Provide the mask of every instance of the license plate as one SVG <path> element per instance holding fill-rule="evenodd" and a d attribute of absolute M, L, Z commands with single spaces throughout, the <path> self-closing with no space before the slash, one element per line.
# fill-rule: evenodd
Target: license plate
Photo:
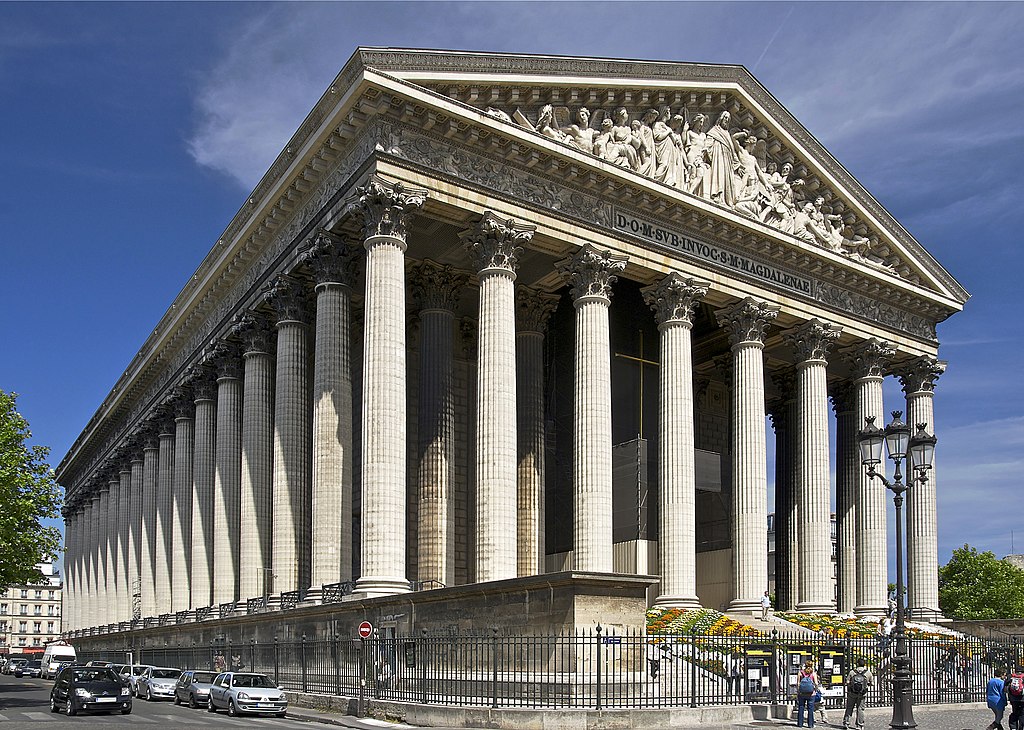
<path fill-rule="evenodd" d="M 258 703 L 257 702 L 256 707 L 265 708 L 271 708 L 275 706 L 273 703 Z"/>
<path fill-rule="evenodd" d="M 96 702 L 116 702 L 118 698 L 112 697 L 98 697 L 100 698 L 96 698 Z"/>

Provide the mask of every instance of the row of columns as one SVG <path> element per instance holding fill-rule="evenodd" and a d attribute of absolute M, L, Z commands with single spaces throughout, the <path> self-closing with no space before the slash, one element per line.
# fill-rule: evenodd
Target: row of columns
<path fill-rule="evenodd" d="M 315 322 L 312 342 L 302 281 L 282 274 L 268 288 L 266 300 L 276 315 L 273 335 L 252 311 L 237 318 L 230 339 L 220 343 L 189 373 L 190 387 L 174 397 L 175 418 L 166 420 L 124 470 L 68 516 L 73 628 L 241 601 L 270 593 L 311 588 L 352 578 L 351 521 L 353 474 L 351 304 L 356 252 L 322 231 L 301 258 L 315 279 Z M 462 241 L 476 263 L 479 297 L 475 459 L 476 493 L 474 576 L 478 583 L 534 574 L 543 570 L 543 328 L 558 298 L 515 289 L 518 256 L 534 229 L 487 212 Z M 406 238 L 409 216 L 423 204 L 425 193 L 374 180 L 361 190 L 357 206 L 364 213 L 365 293 L 361 410 L 361 571 L 355 589 L 368 596 L 408 592 L 406 530 Z M 574 445 L 574 566 L 579 571 L 612 572 L 611 403 L 608 314 L 612 285 L 627 259 L 587 245 L 557 265 L 571 286 L 576 322 Z M 659 326 L 661 355 L 659 430 L 660 448 L 662 605 L 696 607 L 693 359 L 690 333 L 694 309 L 711 285 L 674 273 L 643 291 Z M 452 324 L 465 275 L 427 262 L 416 267 L 414 291 L 421 307 L 417 569 L 419 580 L 454 583 L 454 441 Z M 767 584 L 764 338 L 780 307 L 750 298 L 716 313 L 732 343 L 733 609 L 755 609 Z M 833 605 L 828 581 L 830 553 L 826 353 L 839 328 L 814 320 L 786 334 L 800 355 L 792 414 L 796 532 L 792 539 L 801 545 L 798 608 L 825 611 Z M 868 555 L 876 524 L 857 517 L 857 555 Z M 858 380 L 858 408 L 873 409 L 874 375 Z M 860 481 L 853 492 L 858 514 L 873 503 Z M 921 527 L 918 554 L 927 553 L 927 527 Z"/>

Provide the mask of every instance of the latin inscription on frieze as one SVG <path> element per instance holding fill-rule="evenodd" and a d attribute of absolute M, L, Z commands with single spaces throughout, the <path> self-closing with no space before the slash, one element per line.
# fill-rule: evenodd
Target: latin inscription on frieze
<path fill-rule="evenodd" d="M 662 248 L 742 273 L 748 276 L 810 296 L 814 294 L 814 282 L 808 278 L 756 260 L 743 254 L 712 243 L 701 241 L 620 210 L 614 210 L 613 225 L 615 229 L 633 235 Z"/>

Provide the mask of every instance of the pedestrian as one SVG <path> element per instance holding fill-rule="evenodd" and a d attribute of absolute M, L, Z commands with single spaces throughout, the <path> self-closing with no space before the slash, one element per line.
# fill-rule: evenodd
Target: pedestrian
<path fill-rule="evenodd" d="M 239 672 L 244 668 L 244 665 L 239 654 L 232 655 L 231 664 L 232 671 Z"/>
<path fill-rule="evenodd" d="M 761 621 L 767 621 L 769 612 L 773 606 L 770 598 L 769 591 L 766 590 L 761 599 Z"/>
<path fill-rule="evenodd" d="M 894 597 L 891 594 L 888 600 L 888 615 L 890 619 L 894 619 L 896 615 L 897 603 Z"/>
<path fill-rule="evenodd" d="M 1008 722 L 1010 730 L 1020 730 L 1020 722 L 1021 716 L 1024 711 L 1024 666 L 1018 664 L 1011 675 L 1004 683 L 1004 693 L 1011 710 Z"/>
<path fill-rule="evenodd" d="M 880 617 L 876 629 L 877 644 L 876 647 L 878 652 L 884 654 L 887 650 L 891 640 L 892 624 L 890 620 L 886 617 Z"/>
<path fill-rule="evenodd" d="M 214 660 L 214 670 L 218 673 L 226 671 L 226 663 L 225 658 L 223 654 L 216 654 Z"/>
<path fill-rule="evenodd" d="M 852 671 L 847 675 L 845 685 L 845 712 L 843 720 L 843 730 L 849 730 L 855 714 L 855 723 L 854 727 L 858 730 L 864 730 L 864 708 L 867 694 L 873 681 L 873 677 L 865 659 L 861 657 Z"/>
<path fill-rule="evenodd" d="M 986 701 L 989 708 L 994 714 L 994 720 L 985 730 L 1003 730 L 1002 724 L 1002 720 L 1007 702 L 1007 694 L 1003 677 L 1005 671 L 1001 668 L 997 668 L 994 673 L 994 677 L 988 681 L 986 689 Z"/>
<path fill-rule="evenodd" d="M 814 697 L 820 686 L 820 682 L 814 669 L 812 660 L 808 660 L 798 675 L 797 690 L 797 727 L 804 727 L 805 710 L 808 728 L 814 728 Z"/>
<path fill-rule="evenodd" d="M 816 689 L 813 701 L 813 711 L 818 714 L 819 721 L 823 724 L 829 725 L 826 712 L 824 691 L 826 690 L 821 682 L 820 676 L 815 674 L 816 684 Z"/>
<path fill-rule="evenodd" d="M 659 674 L 662 651 L 658 644 L 658 640 L 651 638 L 646 645 L 646 658 L 649 666 L 650 680 L 656 680 Z"/>
<path fill-rule="evenodd" d="M 734 694 L 738 696 L 741 694 L 741 690 L 743 677 L 743 663 L 742 656 L 738 653 L 734 653 L 730 660 L 728 676 L 728 694 Z"/>

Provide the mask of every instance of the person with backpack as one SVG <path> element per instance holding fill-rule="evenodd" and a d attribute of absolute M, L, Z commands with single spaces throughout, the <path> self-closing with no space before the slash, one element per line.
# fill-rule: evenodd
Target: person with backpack
<path fill-rule="evenodd" d="M 1001 668 L 996 668 L 994 677 L 988 681 L 986 689 L 986 700 L 988 707 L 994 712 L 994 720 L 985 730 L 1003 730 L 1002 720 L 1007 702 L 1007 692 L 1003 678 L 1005 671 Z"/>
<path fill-rule="evenodd" d="M 847 674 L 845 685 L 845 711 L 842 728 L 849 730 L 855 713 L 855 723 L 854 727 L 858 730 L 864 730 L 864 708 L 867 695 L 873 681 L 873 676 L 865 660 L 862 656 L 857 662 L 856 667 Z"/>
<path fill-rule="evenodd" d="M 1014 671 L 1004 683 L 1004 691 L 1006 699 L 1011 709 L 1008 723 L 1010 730 L 1020 730 L 1020 722 L 1021 716 L 1024 711 L 1024 666 L 1018 665 L 1014 666 Z"/>
<path fill-rule="evenodd" d="M 814 728 L 814 698 L 818 690 L 820 683 L 812 661 L 808 660 L 798 675 L 797 686 L 797 727 L 803 727 L 805 711 L 807 718 L 807 728 Z"/>

